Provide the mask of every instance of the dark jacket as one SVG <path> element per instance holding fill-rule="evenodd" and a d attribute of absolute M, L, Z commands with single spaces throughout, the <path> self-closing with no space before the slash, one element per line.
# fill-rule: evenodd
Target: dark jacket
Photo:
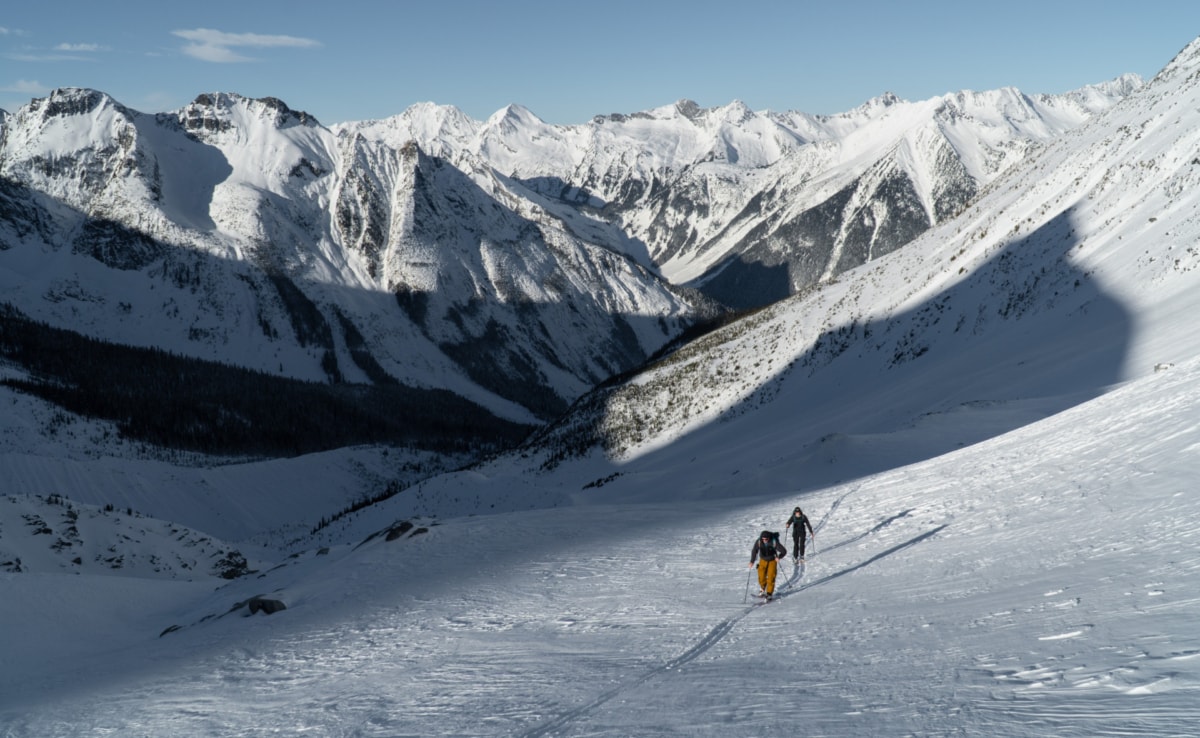
<path fill-rule="evenodd" d="M 808 533 L 815 536 L 813 529 L 809 520 L 805 514 L 801 511 L 798 515 L 794 512 L 789 518 L 785 528 L 795 524 L 796 528 L 792 532 L 794 537 L 801 537 L 803 534 L 803 527 L 807 527 Z"/>
<path fill-rule="evenodd" d="M 756 539 L 751 552 L 751 565 L 760 557 L 763 561 L 768 561 L 785 558 L 787 554 L 786 548 L 779 541 L 777 534 L 773 534 L 771 543 L 764 544 L 760 537 Z"/>

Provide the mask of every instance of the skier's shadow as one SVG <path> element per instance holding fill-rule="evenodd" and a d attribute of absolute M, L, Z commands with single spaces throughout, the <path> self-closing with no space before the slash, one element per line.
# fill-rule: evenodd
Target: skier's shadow
<path fill-rule="evenodd" d="M 830 574 L 809 583 L 801 584 L 804 573 L 804 565 L 797 566 L 781 590 L 786 590 L 776 595 L 775 599 L 783 598 L 847 575 L 864 568 L 884 558 L 932 537 L 936 535 L 946 528 L 949 524 L 944 524 L 881 552 L 860 563 Z"/>
<path fill-rule="evenodd" d="M 780 589 L 783 590 L 790 590 L 803 580 L 807 566 L 807 561 L 793 559 L 793 566 L 792 571 Z M 777 597 L 782 597 L 785 593 L 781 592 Z"/>

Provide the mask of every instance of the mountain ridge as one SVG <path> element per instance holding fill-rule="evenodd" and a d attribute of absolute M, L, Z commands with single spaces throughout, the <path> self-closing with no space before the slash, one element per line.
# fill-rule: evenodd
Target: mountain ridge
<path fill-rule="evenodd" d="M 640 114 L 599 118 L 584 127 L 549 126 L 515 104 L 479 123 L 446 106 L 418 105 L 388 120 L 329 127 L 273 98 L 252 99 L 231 93 L 205 93 L 176 113 L 143 115 L 94 90 L 62 90 L 5 118 L 0 166 L 10 196 L 4 222 L 13 234 L 0 276 L 13 304 L 35 319 L 121 343 L 152 346 L 309 381 L 388 383 L 451 390 L 511 421 L 546 421 L 601 381 L 630 371 L 692 327 L 720 314 L 711 296 L 739 308 L 739 293 L 766 300 L 805 289 L 889 253 L 967 204 L 981 185 L 978 172 L 999 173 L 1040 145 L 1038 136 L 1058 135 L 1139 85 L 1131 75 L 1075 95 L 1031 99 L 1011 89 L 909 103 L 887 94 L 843 116 L 790 116 L 811 126 L 808 134 L 737 102 L 706 111 L 687 99 Z M 1017 119 L 1044 124 L 1028 138 L 1010 138 Z M 681 287 L 663 277 L 708 269 Z M 722 256 L 720 243 L 738 243 L 737 257 Z"/>
<path fill-rule="evenodd" d="M 1117 386 L 1190 360 L 1200 345 L 1182 316 L 1200 259 L 1194 187 L 1200 180 L 1191 107 L 1200 90 L 1190 70 L 1200 57 L 1200 41 L 1124 102 L 1046 145 L 992 184 L 957 217 L 920 235 L 908 246 L 715 330 L 622 381 L 596 389 L 523 447 L 524 466 L 501 461 L 476 468 L 469 479 L 452 473 L 424 483 L 429 499 L 466 489 L 513 504 L 515 487 L 547 504 L 558 498 L 575 504 L 635 502 L 652 479 L 660 479 L 690 498 L 758 495 L 780 489 L 811 490 L 913 463 L 1020 428 L 1098 397 Z M 958 439 L 948 447 L 929 443 L 929 437 Z M 747 470 L 747 457 L 765 461 Z"/>

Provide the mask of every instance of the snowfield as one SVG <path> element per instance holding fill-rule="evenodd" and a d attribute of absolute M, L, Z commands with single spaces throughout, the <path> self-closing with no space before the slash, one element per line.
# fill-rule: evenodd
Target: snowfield
<path fill-rule="evenodd" d="M 222 585 L 90 576 L 5 574 L 0 616 L 10 634 L 1 649 L 0 722 L 7 736 L 160 735 L 484 736 L 727 736 L 798 730 L 806 735 L 1193 736 L 1200 719 L 1200 508 L 1193 486 L 1200 450 L 1200 362 L 1144 376 L 1084 405 L 994 439 L 927 461 L 811 493 L 744 500 L 676 502 L 665 489 L 643 504 L 588 505 L 435 521 L 426 533 L 306 552 L 270 571 Z M 759 529 L 781 529 L 793 505 L 802 504 L 816 528 L 815 550 L 804 565 L 782 567 L 778 600 L 762 606 L 749 596 L 749 549 Z M 289 608 L 269 616 L 229 608 L 255 594 L 278 596 Z"/>

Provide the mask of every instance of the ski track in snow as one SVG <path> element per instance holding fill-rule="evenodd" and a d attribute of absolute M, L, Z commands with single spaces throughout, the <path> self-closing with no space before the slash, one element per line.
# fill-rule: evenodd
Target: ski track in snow
<path fill-rule="evenodd" d="M 397 735 L 396 713 L 407 714 L 420 726 L 467 708 L 457 684 L 471 682 L 468 705 L 492 694 L 497 701 L 480 732 L 490 734 L 532 721 L 554 709 L 537 703 L 554 683 L 571 679 L 571 672 L 547 673 L 544 656 L 524 654 L 520 641 L 498 654 L 488 635 L 511 633 L 536 624 L 501 613 L 446 618 L 438 627 L 420 619 L 417 609 L 385 616 L 347 629 L 341 625 L 313 630 L 298 639 L 274 636 L 264 621 L 248 620 L 251 631 L 238 647 L 204 656 L 188 670 L 203 677 L 183 684 L 171 679 L 103 699 L 105 707 L 87 701 L 48 720 L 6 722 L 0 700 L 0 725 L 7 725 L 5 736 L 75 735 L 86 726 L 86 734 L 122 734 L 153 729 L 155 713 L 173 714 L 189 723 L 188 735 L 226 735 L 237 726 L 256 725 L 255 735 L 297 730 L 296 713 L 307 730 L 323 730 L 328 735 Z M 617 683 L 581 705 L 517 734 L 530 737 L 552 735 L 574 722 L 586 721 L 606 704 L 654 680 L 667 679 L 715 648 L 762 605 L 754 602 L 722 620 L 675 657 L 650 666 L 651 658 L 634 658 L 642 672 L 633 676 L 619 674 L 628 664 L 605 664 L 603 656 L 591 667 Z M 399 673 L 437 655 L 446 638 L 456 638 L 453 661 L 425 673 L 421 698 L 397 701 L 396 695 L 372 695 L 362 674 L 383 667 Z M 888 548 L 859 563 L 804 584 L 808 563 L 795 565 L 780 587 L 773 607 L 781 609 L 783 600 L 848 575 L 938 534 L 942 526 Z M 620 608 L 594 627 L 602 630 L 656 630 L 668 627 L 654 622 L 653 611 L 642 614 Z M 813 547 L 807 561 L 819 558 L 817 538 L 847 494 L 837 498 L 814 528 Z M 843 548 L 881 530 L 907 513 L 888 517 L 864 533 L 832 545 L 830 551 Z M 549 579 L 605 576 L 592 569 L 573 571 L 568 563 L 563 570 L 544 572 Z M 359 715 L 360 729 L 345 733 L 341 720 L 344 714 Z M 611 556 L 600 568 L 620 571 L 621 556 Z M 569 629 L 584 622 L 561 616 L 555 623 Z M 494 598 L 484 586 L 473 589 L 484 602 Z M 203 635 L 194 646 L 202 654 L 211 644 Z M 43 690 L 71 689 L 48 680 Z M 471 729 L 451 728 L 447 734 L 472 735 Z M 531 675 L 542 673 L 542 684 L 530 683 Z M 294 703 L 295 694 L 313 695 Z M 495 671 L 500 663 L 509 677 Z"/>
<path fill-rule="evenodd" d="M 727 636 L 741 620 L 753 613 L 760 603 L 748 606 L 738 614 L 721 622 L 687 651 L 663 665 L 649 671 L 633 680 L 605 692 L 588 704 L 573 710 L 538 727 L 521 734 L 527 738 L 535 738 L 548 735 L 568 724 L 584 717 L 619 695 L 635 688 L 654 678 L 664 675 L 692 661 L 709 650 Z M 777 600 L 806 588 L 793 589 L 803 578 L 807 563 L 795 566 L 792 573 L 779 589 L 781 593 L 776 596 Z M 814 540 L 842 499 L 838 499 L 813 529 Z M 832 576 L 807 586 L 813 586 L 833 578 Z M 816 557 L 815 552 L 806 558 Z"/>

